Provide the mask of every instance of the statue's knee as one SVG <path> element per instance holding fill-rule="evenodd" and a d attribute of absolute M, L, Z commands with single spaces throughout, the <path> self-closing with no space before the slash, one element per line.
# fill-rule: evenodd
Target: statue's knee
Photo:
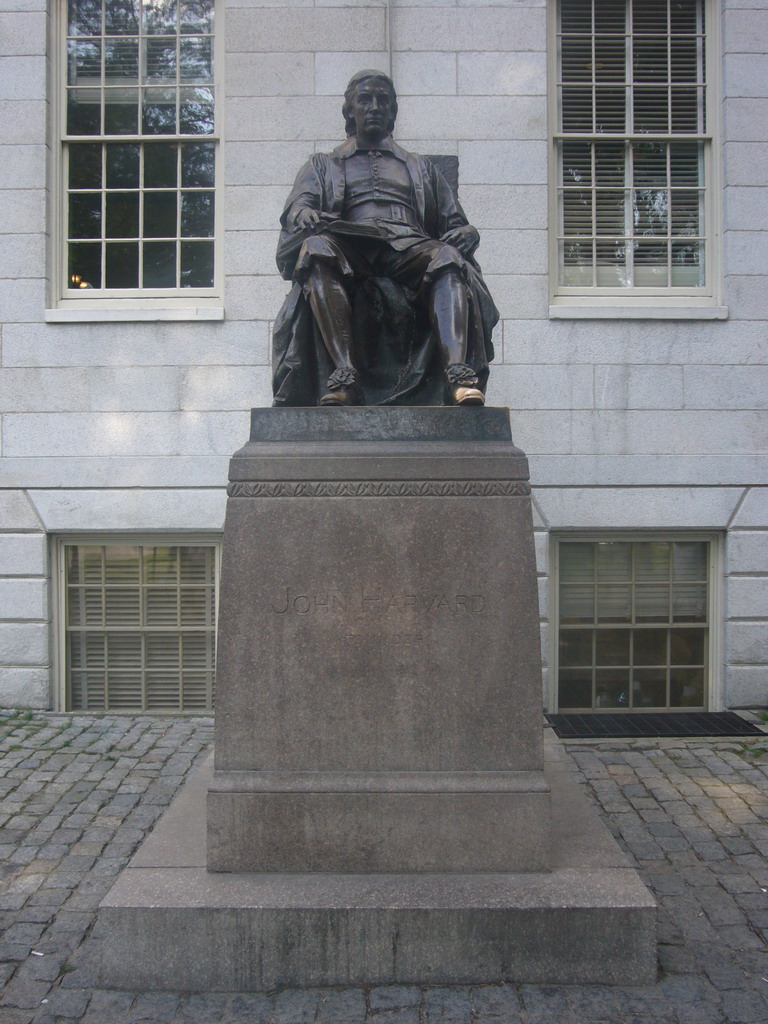
<path fill-rule="evenodd" d="M 465 262 L 463 256 L 454 246 L 447 244 L 442 244 L 433 254 L 427 272 L 427 277 L 436 281 L 440 276 L 452 275 L 458 278 L 463 278 Z"/>
<path fill-rule="evenodd" d="M 310 234 L 309 238 L 304 240 L 301 246 L 301 250 L 298 258 L 308 264 L 312 263 L 318 259 L 335 259 L 336 253 L 330 241 L 321 234 Z"/>
<path fill-rule="evenodd" d="M 457 269 L 463 264 L 464 258 L 458 249 L 452 245 L 443 242 L 439 255 L 441 262 L 446 262 L 452 265 Z"/>

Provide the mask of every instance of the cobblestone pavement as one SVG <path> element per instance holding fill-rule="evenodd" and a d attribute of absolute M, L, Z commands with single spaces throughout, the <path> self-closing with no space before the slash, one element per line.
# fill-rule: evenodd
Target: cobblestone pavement
<path fill-rule="evenodd" d="M 0 986 L 0 1024 L 374 1024 L 757 1024 L 768 1019 L 768 739 L 585 741 L 566 743 L 576 777 L 655 895 L 659 904 L 659 980 L 655 986 L 635 987 L 498 985 L 442 987 L 386 987 L 237 994 L 132 993 L 92 989 L 88 979 L 92 967 L 87 939 L 101 898 L 212 741 L 212 719 L 64 715 L 0 711 Z"/>

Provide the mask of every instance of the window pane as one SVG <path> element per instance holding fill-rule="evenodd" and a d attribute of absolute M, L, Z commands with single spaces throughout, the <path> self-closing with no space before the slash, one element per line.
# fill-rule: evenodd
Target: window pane
<path fill-rule="evenodd" d="M 669 195 L 667 189 L 649 189 L 647 190 L 636 190 L 634 197 L 634 224 L 636 233 L 644 236 L 655 235 L 667 236 L 669 228 L 668 222 L 669 208 Z"/>
<path fill-rule="evenodd" d="M 562 585 L 560 595 L 560 621 L 566 623 L 590 623 L 594 621 L 594 587 L 590 585 Z"/>
<path fill-rule="evenodd" d="M 562 581 L 567 583 L 592 581 L 594 577 L 595 546 L 590 543 L 563 543 L 560 547 L 560 576 Z"/>
<path fill-rule="evenodd" d="M 138 89 L 132 88 L 128 89 L 111 89 L 107 91 L 105 101 L 105 134 L 124 135 L 136 134 L 138 130 L 138 103 L 139 93 Z"/>
<path fill-rule="evenodd" d="M 69 587 L 67 594 L 67 614 L 70 625 L 77 626 L 104 625 L 104 596 L 101 588 Z"/>
<path fill-rule="evenodd" d="M 75 36 L 99 36 L 101 32 L 101 17 L 102 9 L 101 0 L 68 0 L 68 34 Z"/>
<path fill-rule="evenodd" d="M 578 86 L 563 86 L 561 102 L 562 114 L 562 128 L 564 132 L 590 132 L 594 130 L 594 122 L 592 105 L 593 99 L 591 89 Z"/>
<path fill-rule="evenodd" d="M 98 135 L 101 130 L 101 92 L 97 89 L 69 89 L 67 99 L 67 132 L 71 135 Z"/>
<path fill-rule="evenodd" d="M 175 188 L 177 184 L 177 160 L 178 146 L 174 143 L 159 143 L 144 145 L 144 185 L 148 188 Z"/>
<path fill-rule="evenodd" d="M 143 287 L 148 288 L 170 288 L 176 286 L 176 242 L 146 242 L 143 247 Z"/>
<path fill-rule="evenodd" d="M 181 145 L 182 187 L 210 187 L 214 186 L 215 147 L 210 143 L 185 143 Z"/>
<path fill-rule="evenodd" d="M 595 230 L 598 235 L 622 235 L 624 231 L 626 193 L 622 190 L 597 190 L 595 194 Z"/>
<path fill-rule="evenodd" d="M 184 134 L 212 134 L 214 130 L 214 114 L 213 93 L 209 88 L 179 89 L 180 100 L 179 115 L 179 133 Z"/>
<path fill-rule="evenodd" d="M 667 707 L 666 669 L 635 669 L 632 674 L 633 698 L 633 705 L 636 709 L 646 707 Z"/>
<path fill-rule="evenodd" d="M 138 79 L 138 38 L 118 38 L 105 40 L 105 76 L 112 85 L 115 79 L 124 78 Z"/>
<path fill-rule="evenodd" d="M 210 585 L 214 583 L 214 566 L 210 547 L 196 547 L 186 546 L 179 549 L 179 579 L 184 584 L 205 584 Z"/>
<path fill-rule="evenodd" d="M 613 665 L 630 665 L 630 632 L 626 629 L 601 629 L 596 632 L 596 642 L 595 663 L 602 666 Z"/>
<path fill-rule="evenodd" d="M 101 238 L 101 193 L 74 193 L 70 195 L 69 216 L 69 234 L 72 239 Z"/>
<path fill-rule="evenodd" d="M 607 87 L 598 86 L 595 90 L 594 100 L 595 104 L 595 131 L 617 133 L 625 131 L 627 118 L 626 112 L 627 102 L 627 94 L 625 88 Z"/>
<path fill-rule="evenodd" d="M 138 589 L 132 589 L 116 587 L 108 587 L 105 591 L 105 625 L 120 625 L 141 626 L 140 593 Z"/>
<path fill-rule="evenodd" d="M 213 287 L 214 254 L 212 242 L 181 242 L 181 287 L 200 288 Z"/>
<path fill-rule="evenodd" d="M 638 622 L 669 622 L 669 588 L 666 584 L 660 585 L 644 585 L 638 584 L 635 593 L 635 617 Z"/>
<path fill-rule="evenodd" d="M 102 171 L 101 159 L 102 149 L 100 144 L 81 143 L 69 146 L 69 179 L 70 187 L 82 189 L 91 188 L 100 188 L 102 183 L 101 175 Z"/>
<path fill-rule="evenodd" d="M 136 288 L 138 284 L 138 258 L 139 248 L 137 243 L 112 243 L 106 245 L 106 288 Z"/>
<path fill-rule="evenodd" d="M 601 585 L 597 591 L 597 622 L 629 622 L 631 617 L 631 590 L 629 586 L 609 585 Z"/>
<path fill-rule="evenodd" d="M 212 41 L 211 37 L 186 37 L 180 41 L 180 68 L 179 77 L 182 82 L 210 82 L 213 78 L 213 68 Z"/>
<path fill-rule="evenodd" d="M 704 224 L 703 219 L 702 192 L 693 190 L 673 190 L 670 197 L 671 205 L 671 234 L 676 235 L 699 235 L 703 230 Z"/>
<path fill-rule="evenodd" d="M 94 244 L 80 243 L 71 243 L 68 247 L 68 287 L 82 290 L 101 287 L 101 243 Z"/>
<path fill-rule="evenodd" d="M 638 543 L 634 545 L 635 576 L 638 581 L 667 581 L 670 577 L 670 545 L 666 543 Z"/>
<path fill-rule="evenodd" d="M 144 32 L 155 34 L 166 34 L 175 32 L 177 16 L 177 9 L 175 0 L 143 0 L 142 9 Z"/>
<path fill-rule="evenodd" d="M 213 5 L 207 0 L 181 0 L 180 17 L 180 29 L 182 33 L 195 32 L 202 32 L 209 33 L 213 31 L 214 23 L 214 12 Z"/>
<path fill-rule="evenodd" d="M 135 192 L 109 192 L 106 197 L 106 238 L 126 238 L 139 237 L 139 195 Z"/>
<path fill-rule="evenodd" d="M 177 231 L 177 194 L 175 190 L 171 192 L 146 192 L 144 202 L 144 237 L 176 237 Z"/>
<path fill-rule="evenodd" d="M 214 194 L 210 192 L 183 192 L 182 197 L 181 228 L 181 237 L 212 237 L 214 233 Z"/>
<path fill-rule="evenodd" d="M 142 129 L 145 134 L 176 134 L 176 91 L 171 89 L 146 89 L 143 93 Z"/>
<path fill-rule="evenodd" d="M 122 585 L 129 584 L 138 584 L 140 580 L 140 548 L 133 545 L 111 545 L 105 552 L 104 578 L 106 583 Z"/>
<path fill-rule="evenodd" d="M 673 587 L 673 621 L 706 621 L 707 614 L 706 601 L 706 586 L 693 584 L 678 584 Z"/>
<path fill-rule="evenodd" d="M 673 668 L 670 673 L 670 706 L 675 707 L 702 707 L 704 703 L 704 674 L 703 669 L 687 669 Z"/>
<path fill-rule="evenodd" d="M 673 242 L 671 248 L 671 280 L 673 285 L 692 287 L 701 286 L 704 282 L 705 261 L 703 243 L 695 241 L 687 242 Z"/>
<path fill-rule="evenodd" d="M 598 543 L 597 548 L 597 577 L 599 582 L 608 581 L 622 581 L 629 580 L 631 576 L 631 545 L 623 543 Z"/>
<path fill-rule="evenodd" d="M 110 35 L 129 34 L 136 34 L 139 28 L 137 0 L 108 0 L 105 4 L 105 32 Z"/>
<path fill-rule="evenodd" d="M 143 551 L 143 563 L 146 582 L 152 584 L 171 583 L 175 584 L 178 578 L 178 549 L 173 546 L 146 546 Z"/>
<path fill-rule="evenodd" d="M 595 675 L 595 708 L 628 708 L 630 688 L 629 681 L 629 670 L 605 669 L 597 669 Z"/>
<path fill-rule="evenodd" d="M 176 77 L 176 37 L 171 38 L 157 37 L 150 37 L 145 40 L 145 64 L 144 81 L 150 83 L 157 83 L 167 79 L 175 81 Z"/>
<path fill-rule="evenodd" d="M 108 188 L 138 188 L 139 180 L 140 147 L 136 144 L 106 144 L 106 183 Z"/>
<path fill-rule="evenodd" d="M 559 706 L 571 708 L 592 708 L 592 675 L 591 670 L 565 669 L 560 671 L 559 680 Z"/>
<path fill-rule="evenodd" d="M 670 661 L 672 665 L 703 665 L 705 657 L 705 632 L 701 629 L 672 629 L 670 633 Z"/>
<path fill-rule="evenodd" d="M 591 82 L 592 74 L 592 41 L 589 37 L 581 36 L 571 37 L 566 36 L 562 39 L 561 60 L 562 81 L 567 82 Z"/>
<path fill-rule="evenodd" d="M 593 630 L 564 630 L 560 631 L 560 650 L 559 661 L 562 666 L 572 666 L 593 665 Z"/>
<path fill-rule="evenodd" d="M 679 543 L 672 545 L 675 580 L 707 580 L 707 545 L 698 542 L 692 543 Z"/>
<path fill-rule="evenodd" d="M 101 80 L 101 42 L 97 40 L 79 40 L 69 40 L 68 49 L 68 85 L 98 85 Z"/>
<path fill-rule="evenodd" d="M 563 33 L 572 32 L 592 33 L 592 9 L 591 0 L 570 0 L 562 5 L 561 12 L 561 25 Z"/>
<path fill-rule="evenodd" d="M 182 624 L 187 626 L 194 625 L 212 625 L 214 617 L 214 597 L 212 589 L 200 587 L 196 588 L 188 587 L 180 594 L 180 619 Z"/>
<path fill-rule="evenodd" d="M 667 630 L 633 630 L 633 665 L 649 666 L 656 665 L 666 665 L 668 660 L 667 641 Z"/>
<path fill-rule="evenodd" d="M 178 596 L 176 588 L 151 587 L 145 591 L 146 602 L 145 613 L 147 626 L 175 626 L 180 625 L 179 617 Z"/>

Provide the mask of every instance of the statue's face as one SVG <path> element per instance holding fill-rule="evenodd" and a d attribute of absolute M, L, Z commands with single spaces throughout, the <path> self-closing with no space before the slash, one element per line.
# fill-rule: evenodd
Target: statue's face
<path fill-rule="evenodd" d="M 351 102 L 351 112 L 354 118 L 357 136 L 365 139 L 377 141 L 387 135 L 393 114 L 392 110 L 393 100 L 391 92 L 387 83 L 378 79 L 373 78 L 363 80 L 356 86 L 354 96 Z"/>

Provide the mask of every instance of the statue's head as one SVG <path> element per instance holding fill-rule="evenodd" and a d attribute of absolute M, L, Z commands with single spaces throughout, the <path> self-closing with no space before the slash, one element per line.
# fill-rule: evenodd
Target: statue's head
<path fill-rule="evenodd" d="M 374 84 L 380 88 L 384 84 L 390 95 L 390 109 L 391 117 L 387 129 L 387 133 L 391 133 L 394 128 L 398 108 L 395 88 L 391 78 L 382 71 L 367 69 L 359 72 L 352 76 L 345 92 L 342 111 L 345 121 L 345 129 L 348 136 L 355 135 L 357 128 L 353 108 L 353 102 L 358 89 L 362 84 Z"/>

